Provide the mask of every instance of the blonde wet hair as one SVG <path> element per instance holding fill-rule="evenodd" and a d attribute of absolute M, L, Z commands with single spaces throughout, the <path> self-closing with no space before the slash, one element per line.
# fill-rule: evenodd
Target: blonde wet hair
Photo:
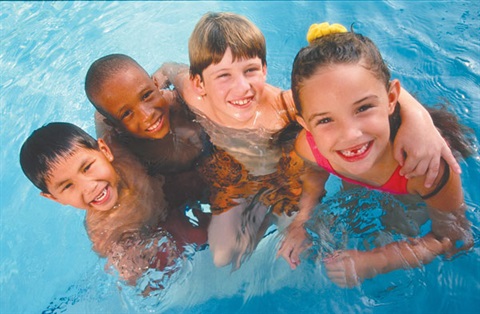
<path fill-rule="evenodd" d="M 210 12 L 202 16 L 196 25 L 189 39 L 189 50 L 190 72 L 191 76 L 202 75 L 203 70 L 210 65 L 219 63 L 222 59 L 227 49 L 230 48 L 233 56 L 233 60 L 242 59 L 249 59 L 257 57 L 261 59 L 263 65 L 266 65 L 266 44 L 264 36 L 257 26 L 245 17 L 234 13 L 222 12 L 218 13 Z"/>

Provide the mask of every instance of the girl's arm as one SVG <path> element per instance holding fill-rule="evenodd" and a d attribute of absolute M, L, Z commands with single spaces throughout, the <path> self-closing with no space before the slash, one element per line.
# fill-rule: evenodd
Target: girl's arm
<path fill-rule="evenodd" d="M 193 104 L 198 96 L 194 88 L 190 79 L 189 69 L 188 65 L 180 63 L 169 62 L 164 64 L 151 76 L 156 83 L 159 88 L 164 88 L 169 85 L 173 85 L 184 101 L 185 100 L 189 104 Z"/>
<path fill-rule="evenodd" d="M 420 266 L 429 263 L 436 256 L 451 248 L 451 242 L 446 238 L 439 240 L 431 233 L 422 238 L 406 241 L 394 242 L 382 247 L 376 248 L 370 251 L 360 251 L 356 250 L 338 251 L 323 260 L 327 272 L 327 276 L 336 284 L 341 287 L 352 287 L 361 283 L 364 279 L 368 279 L 374 277 L 379 274 L 387 273 L 397 269 L 406 269 Z"/>
<path fill-rule="evenodd" d="M 304 159 L 304 171 L 301 176 L 302 186 L 302 192 L 299 204 L 299 211 L 290 225 L 286 228 L 284 239 L 277 253 L 277 257 L 281 255 L 294 270 L 300 263 L 300 254 L 310 246 L 304 226 L 305 222 L 309 219 L 313 210 L 325 193 L 324 186 L 330 174 L 314 164 L 314 158 L 305 137 L 305 131 L 302 130 L 296 139 L 295 148 L 298 155 Z"/>
<path fill-rule="evenodd" d="M 458 174 L 453 173 L 445 161 L 442 161 L 440 167 L 440 174 L 431 188 L 426 188 L 422 185 L 422 181 L 421 177 L 409 180 L 408 186 L 409 190 L 413 189 L 413 192 L 423 196 L 425 202 L 428 206 L 429 214 L 432 224 L 432 233 L 438 238 L 447 238 L 454 244 L 448 252 L 442 252 L 452 255 L 459 251 L 468 249 L 473 245 L 473 240 L 471 232 L 471 222 L 465 217 L 466 207 L 464 200 L 461 178 Z"/>
<path fill-rule="evenodd" d="M 405 175 L 409 178 L 426 174 L 424 185 L 429 188 L 437 176 L 439 170 L 441 157 L 446 160 L 455 173 L 461 173 L 461 169 L 446 142 L 435 127 L 429 114 L 423 106 L 412 96 L 407 91 L 402 88 L 399 99 L 402 106 L 400 112 L 402 118 L 402 122 L 394 142 L 394 156 L 398 163 L 402 165 L 401 174 Z"/>
<path fill-rule="evenodd" d="M 426 189 L 423 184 L 423 177 L 419 177 L 409 180 L 409 191 L 425 196 L 437 190 L 436 194 L 425 200 L 429 208 L 429 215 L 432 222 L 431 232 L 424 237 L 391 243 L 385 246 L 367 252 L 354 250 L 338 252 L 328 257 L 324 260 L 327 273 L 331 280 L 343 287 L 351 287 L 358 284 L 364 279 L 371 278 L 379 274 L 386 273 L 398 269 L 406 269 L 427 264 L 437 256 L 443 254 L 450 256 L 460 251 L 469 249 L 473 244 L 473 239 L 470 228 L 470 223 L 465 216 L 465 207 L 460 179 L 459 175 L 451 172 L 446 183 L 442 183 L 442 177 L 449 166 L 442 162 L 439 176 L 435 181 L 433 187 Z"/>

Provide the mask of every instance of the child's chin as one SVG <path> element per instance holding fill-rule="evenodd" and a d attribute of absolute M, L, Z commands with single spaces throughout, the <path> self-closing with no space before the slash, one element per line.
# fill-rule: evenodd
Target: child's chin
<path fill-rule="evenodd" d="M 154 140 L 157 139 L 161 139 L 165 137 L 169 132 L 170 131 L 168 127 L 165 127 L 153 133 L 147 135 L 145 138 Z"/>
<path fill-rule="evenodd" d="M 116 208 L 117 201 L 116 197 L 115 199 L 111 199 L 106 201 L 105 203 L 99 204 L 91 204 L 93 208 L 97 211 L 105 211 L 103 212 L 109 211 Z"/>

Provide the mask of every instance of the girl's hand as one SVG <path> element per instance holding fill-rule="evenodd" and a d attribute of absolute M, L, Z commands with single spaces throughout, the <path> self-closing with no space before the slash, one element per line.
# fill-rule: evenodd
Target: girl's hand
<path fill-rule="evenodd" d="M 177 89 L 182 89 L 183 83 L 182 83 L 185 77 L 188 77 L 189 69 L 188 65 L 180 63 L 167 62 L 162 64 L 160 68 L 152 75 L 152 79 L 154 80 L 157 85 L 158 89 L 163 89 L 167 88 L 171 83 Z"/>
<path fill-rule="evenodd" d="M 372 253 L 354 250 L 348 250 L 346 251 L 337 251 L 323 260 L 329 279 L 337 285 L 343 288 L 350 288 L 358 285 L 365 279 L 374 277 L 377 273 L 375 267 L 375 259 Z"/>
<path fill-rule="evenodd" d="M 302 222 L 294 222 L 287 228 L 285 237 L 277 253 L 277 257 L 282 256 L 287 262 L 290 266 L 292 270 L 296 268 L 300 263 L 300 254 L 312 245 L 307 237 L 306 232 Z"/>
<path fill-rule="evenodd" d="M 159 68 L 152 76 L 152 78 L 155 84 L 159 90 L 165 89 L 169 87 L 170 83 L 169 79 L 168 78 L 164 73 L 163 68 Z"/>

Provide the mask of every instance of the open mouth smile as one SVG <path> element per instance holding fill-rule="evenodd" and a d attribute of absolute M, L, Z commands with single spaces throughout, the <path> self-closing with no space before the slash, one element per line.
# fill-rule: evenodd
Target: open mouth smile
<path fill-rule="evenodd" d="M 246 98 L 239 100 L 232 101 L 228 101 L 232 106 L 239 107 L 246 107 L 251 103 L 253 99 L 253 95 L 252 97 Z"/>
<path fill-rule="evenodd" d="M 151 126 L 146 129 L 146 132 L 151 133 L 153 133 L 161 129 L 161 127 L 163 123 L 163 115 L 161 115 L 156 122 L 151 125 Z"/>
<path fill-rule="evenodd" d="M 337 154 L 345 160 L 351 162 L 359 160 L 364 158 L 368 153 L 371 147 L 372 147 L 373 141 L 371 141 L 364 144 L 345 150 L 339 150 L 338 149 Z"/>
<path fill-rule="evenodd" d="M 107 185 L 90 203 L 92 205 L 98 206 L 103 204 L 107 202 L 110 196 L 110 191 Z"/>

